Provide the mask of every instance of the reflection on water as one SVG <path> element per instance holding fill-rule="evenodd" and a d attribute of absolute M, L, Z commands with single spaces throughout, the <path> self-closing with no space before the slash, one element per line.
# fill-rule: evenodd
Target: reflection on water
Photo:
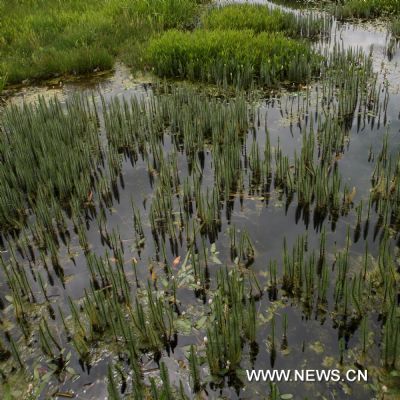
<path fill-rule="evenodd" d="M 264 193 L 255 193 L 245 189 L 245 195 L 233 196 L 229 211 L 223 204 L 221 228 L 216 241 L 220 259 L 229 263 L 229 240 L 226 233 L 229 226 L 249 232 L 256 254 L 254 263 L 251 267 L 259 278 L 264 283 L 269 260 L 281 260 L 284 238 L 290 250 L 299 236 L 307 232 L 309 249 L 318 248 L 323 225 L 327 233 L 327 248 L 330 254 L 346 246 L 346 230 L 356 224 L 352 213 L 340 217 L 334 227 L 327 218 L 322 224 L 314 222 L 312 215 L 299 214 L 296 198 L 290 203 L 281 193 L 272 191 L 267 203 Z M 345 48 L 360 47 L 367 52 L 372 51 L 374 69 L 379 75 L 383 102 L 386 85 L 390 95 L 385 116 L 378 121 L 371 117 L 360 126 L 355 115 L 350 129 L 349 140 L 339 163 L 340 173 L 348 187 L 357 187 L 356 200 L 367 199 L 374 165 L 368 158 L 368 153 L 379 154 L 384 133 L 389 131 L 390 149 L 395 153 L 400 145 L 399 96 L 400 72 L 397 67 L 400 51 L 394 51 L 388 59 L 388 45 L 391 39 L 384 27 L 368 24 L 335 23 L 333 23 L 331 39 L 315 45 L 323 47 L 339 43 Z M 279 290 L 277 302 L 263 296 L 257 305 L 265 319 L 269 309 L 276 307 L 276 338 L 281 341 L 283 334 L 283 316 L 287 314 L 288 322 L 287 340 L 290 351 L 278 351 L 273 362 L 274 369 L 335 367 L 339 355 L 338 329 L 328 316 L 304 310 L 297 299 L 285 297 Z M 265 129 L 269 131 L 272 149 L 279 147 L 289 156 L 301 147 L 303 130 L 316 113 L 316 83 L 310 90 L 312 104 L 308 112 L 291 113 L 289 107 L 305 97 L 305 93 L 282 93 L 259 100 L 255 109 L 259 122 L 246 136 L 243 143 L 242 156 L 245 161 L 254 140 L 262 150 L 265 145 Z M 149 179 L 147 162 L 139 158 L 133 168 L 129 160 L 125 160 L 122 167 L 124 186 L 119 185 L 119 198 L 107 212 L 108 229 L 117 228 L 126 249 L 125 257 L 127 264 L 134 253 L 131 201 L 136 204 L 144 221 L 145 236 L 151 236 L 150 224 L 147 219 L 154 189 Z M 152 93 L 151 84 L 137 83 L 127 67 L 117 63 L 113 75 L 87 81 L 59 84 L 50 89 L 46 86 L 24 88 L 13 94 L 8 102 L 15 103 L 36 101 L 39 94 L 46 97 L 56 95 L 65 101 L 77 92 L 93 93 L 101 110 L 101 96 L 107 105 L 115 96 L 128 99 L 135 95 L 145 99 Z M 67 311 L 67 298 L 80 299 L 91 282 L 87 272 L 85 258 L 80 249 L 78 238 L 73 236 L 71 246 L 76 252 L 74 263 L 69 259 L 67 249 L 62 246 L 60 252 L 66 279 L 64 288 L 54 276 L 49 280 L 48 295 Z M 80 369 L 77 358 L 73 360 L 75 369 L 81 373 L 80 379 L 60 385 L 60 391 L 72 390 L 82 399 L 107 398 L 107 388 L 104 379 L 111 356 L 97 348 L 95 360 L 90 368 Z M 370 389 L 354 384 L 331 383 L 305 384 L 288 383 L 282 386 L 282 393 L 295 393 L 298 398 L 342 398 L 363 399 L 372 397 Z M 186 372 L 181 369 L 179 360 L 186 360 L 183 348 L 189 344 L 200 342 L 205 333 L 200 330 L 192 337 L 178 336 L 178 347 L 172 355 L 162 354 L 169 369 L 171 381 L 178 385 L 180 379 L 184 379 L 186 392 L 190 393 Z M 220 388 L 213 386 L 207 388 L 208 398 L 264 398 L 268 392 L 268 385 L 252 383 L 236 390 L 224 381 Z M 271 360 L 267 337 L 272 333 L 269 319 L 258 331 L 258 354 L 252 359 L 248 355 L 242 364 L 243 368 L 270 368 Z M 155 257 L 156 248 L 151 240 L 147 242 L 140 255 L 138 273 L 144 281 L 148 276 L 147 262 Z M 377 251 L 377 242 L 370 231 L 365 237 L 352 245 L 351 252 L 354 257 L 362 256 L 367 241 L 371 252 Z M 191 291 L 183 289 L 177 294 L 187 313 L 203 306 Z M 88 238 L 93 252 L 105 254 L 96 223 L 88 222 Z M 213 186 L 213 158 L 210 151 L 205 151 L 203 162 L 203 186 Z M 188 160 L 182 151 L 177 160 L 179 176 L 188 176 Z M 155 361 L 144 357 L 145 379 L 157 374 Z M 357 331 L 347 338 L 347 348 L 352 349 L 359 345 L 360 335 Z M 370 361 L 375 365 L 379 359 L 380 350 L 376 342 L 371 348 Z M 166 154 L 172 148 L 171 137 L 164 135 L 163 149 Z M 176 257 L 171 248 L 166 248 L 167 258 L 172 259 Z M 186 253 L 186 245 L 181 245 L 177 252 L 183 257 Z M 6 286 L 3 280 L 0 284 L 0 295 L 6 292 Z M 210 280 L 215 283 L 216 271 L 210 270 Z M 378 325 L 378 316 L 374 316 L 372 323 Z M 331 307 L 327 314 L 335 312 Z M 345 355 L 350 363 L 350 355 Z"/>

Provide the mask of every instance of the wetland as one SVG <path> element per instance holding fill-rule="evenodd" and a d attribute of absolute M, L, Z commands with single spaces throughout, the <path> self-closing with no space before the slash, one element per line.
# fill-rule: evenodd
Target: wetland
<path fill-rule="evenodd" d="M 0 155 L 0 395 L 6 399 L 298 399 L 397 399 L 400 395 L 400 105 L 400 59 L 395 2 L 385 1 L 378 14 L 375 0 L 368 1 L 369 15 L 355 13 L 357 0 L 346 1 L 340 14 L 332 5 L 298 2 L 211 3 L 171 0 L 124 2 L 85 9 L 102 21 L 95 33 L 107 35 L 111 20 L 125 25 L 111 41 L 88 42 L 81 48 L 71 38 L 77 31 L 65 31 L 57 44 L 39 35 L 45 57 L 29 53 L 21 34 L 8 30 L 7 44 L 21 37 L 13 59 L 11 51 L 1 62 Z M 247 380 L 246 369 L 335 369 L 368 370 L 368 382 L 256 382 Z M 82 9 L 72 0 L 70 14 L 61 10 L 58 16 L 67 26 Z M 135 23 L 147 15 L 151 30 Z M 37 22 L 41 11 L 35 8 L 29 23 Z M 16 8 L 14 18 L 22 18 L 24 10 Z M 29 68 L 17 61 L 18 50 Z"/>

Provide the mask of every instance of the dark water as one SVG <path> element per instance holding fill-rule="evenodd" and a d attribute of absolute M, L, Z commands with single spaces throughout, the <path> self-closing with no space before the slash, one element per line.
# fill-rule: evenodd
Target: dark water
<path fill-rule="evenodd" d="M 350 187 L 358 187 L 354 203 L 368 198 L 373 163 L 367 161 L 370 148 L 376 155 L 381 147 L 384 134 L 388 132 L 391 151 L 396 152 L 400 144 L 400 93 L 400 72 L 397 65 L 400 59 L 400 50 L 388 56 L 390 36 L 383 27 L 367 24 L 341 24 L 334 22 L 331 39 L 317 46 L 332 46 L 335 41 L 345 47 L 360 47 L 368 53 L 372 48 L 373 64 L 382 85 L 387 84 L 390 98 L 386 115 L 382 115 L 380 124 L 371 120 L 358 130 L 355 116 L 349 137 L 350 141 L 338 165 L 343 181 Z M 322 226 L 315 226 L 311 215 L 309 221 L 298 215 L 296 196 L 287 207 L 285 198 L 280 199 L 279 193 L 272 192 L 268 205 L 258 194 L 250 194 L 247 186 L 242 200 L 236 195 L 231 217 L 226 219 L 226 208 L 222 210 L 222 226 L 216 242 L 220 261 L 230 264 L 228 227 L 233 226 L 239 230 L 247 230 L 255 247 L 256 256 L 252 269 L 265 287 L 265 275 L 270 260 L 277 260 L 280 267 L 284 237 L 290 250 L 298 236 L 307 233 L 309 248 L 318 249 Z M 305 313 L 298 301 L 288 298 L 279 289 L 277 302 L 271 301 L 264 295 L 257 304 L 257 309 L 266 319 L 270 308 L 276 308 L 275 324 L 278 348 L 283 335 L 282 322 L 285 313 L 288 318 L 288 353 L 277 350 L 274 368 L 281 369 L 336 367 L 339 350 L 338 331 L 328 314 L 333 311 L 331 304 L 327 315 L 316 315 L 315 310 L 309 314 Z M 249 132 L 242 153 L 249 152 L 254 139 L 263 150 L 265 139 L 265 127 L 269 130 L 273 149 L 279 143 L 285 154 L 291 154 L 302 146 L 302 134 L 298 121 L 303 127 L 306 118 L 312 117 L 316 105 L 311 106 L 308 116 L 301 113 L 293 118 L 286 114 L 286 104 L 297 103 L 298 96 L 303 99 L 305 92 L 290 93 L 284 91 L 258 100 L 256 110 L 260 116 L 260 126 L 256 128 L 255 136 Z M 117 227 L 125 247 L 125 260 L 127 264 L 136 252 L 130 249 L 133 245 L 133 225 L 131 199 L 140 210 L 144 224 L 146 237 L 151 235 L 147 218 L 153 191 L 149 180 L 146 163 L 140 160 L 133 166 L 126 160 L 123 165 L 124 188 L 120 187 L 120 198 L 108 212 L 107 219 L 109 231 Z M 107 104 L 114 96 L 129 98 L 133 96 L 147 97 L 152 87 L 135 80 L 124 66 L 117 64 L 112 76 L 83 83 L 66 83 L 58 88 L 34 87 L 21 90 L 10 97 L 9 102 L 36 101 L 38 95 L 50 96 L 55 95 L 62 99 L 67 99 L 77 92 L 94 93 L 100 105 L 100 92 Z M 78 237 L 73 237 L 72 248 L 76 250 L 75 265 L 67 256 L 67 249 L 61 247 L 60 252 L 66 279 L 64 287 L 56 277 L 52 276 L 54 283 L 48 286 L 48 294 L 54 302 L 67 312 L 67 297 L 79 300 L 90 283 L 86 262 L 79 246 Z M 107 364 L 114 356 L 99 348 L 94 351 L 96 357 L 90 369 L 81 370 L 76 355 L 72 355 L 71 365 L 80 375 L 77 380 L 54 385 L 60 392 L 72 389 L 78 399 L 102 399 L 107 397 Z M 368 385 L 336 383 L 288 383 L 277 384 L 282 393 L 292 393 L 294 398 L 369 399 L 375 397 Z M 201 329 L 196 335 L 178 337 L 178 346 L 170 357 L 165 353 L 162 358 L 168 366 L 171 381 L 176 384 L 183 379 L 188 396 L 191 392 L 188 382 L 188 373 L 180 368 L 179 360 L 185 360 L 185 346 L 202 342 L 204 333 Z M 265 383 L 247 383 L 237 391 L 226 382 L 221 388 L 207 387 L 208 399 L 225 398 L 259 399 L 268 398 L 269 386 Z M 355 227 L 355 213 L 351 212 L 346 216 L 340 217 L 334 229 L 328 218 L 323 222 L 327 235 L 327 246 L 330 254 L 345 247 L 347 229 Z M 271 323 L 266 321 L 258 330 L 259 351 L 254 361 L 250 361 L 249 350 L 244 351 L 242 368 L 271 368 L 271 355 L 267 345 L 267 338 L 271 333 Z M 178 296 L 182 304 L 182 312 L 203 314 L 206 306 L 194 296 L 193 291 L 180 289 Z M 138 266 L 139 277 L 145 281 L 148 276 L 147 261 L 154 257 L 155 247 L 149 239 L 141 253 Z M 370 231 L 365 240 L 361 239 L 351 246 L 351 255 L 355 258 L 362 256 L 367 240 L 371 253 L 379 246 Z M 100 255 L 104 255 L 96 223 L 89 223 L 88 238 L 93 250 Z M 353 364 L 351 352 L 360 345 L 360 328 L 349 337 L 344 361 Z M 204 186 L 213 184 L 211 154 L 205 154 L 203 180 Z M 375 335 L 369 354 L 370 365 L 379 366 L 379 335 Z M 155 362 L 143 356 L 145 378 L 157 374 Z M 187 176 L 187 158 L 180 153 L 178 160 L 179 175 Z M 211 268 L 211 287 L 215 287 L 215 276 L 218 265 Z M 379 326 L 376 315 L 372 315 L 370 322 L 372 331 Z M 33 345 L 27 362 L 37 361 Z M 165 152 L 169 151 L 170 139 L 166 133 L 164 145 Z M 3 279 L 0 283 L 0 295 L 8 291 Z M 177 252 L 184 258 L 187 249 L 183 245 Z M 172 261 L 175 256 L 167 247 L 167 256 Z M 316 88 L 311 88 L 312 99 Z M 207 371 L 203 369 L 202 374 L 207 377 Z"/>

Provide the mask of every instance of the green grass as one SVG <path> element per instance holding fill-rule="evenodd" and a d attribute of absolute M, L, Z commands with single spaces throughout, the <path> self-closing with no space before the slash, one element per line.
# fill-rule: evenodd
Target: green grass
<path fill-rule="evenodd" d="M 198 7 L 197 1 L 193 0 L 69 0 L 62 1 L 48 0 L 0 0 L 0 83 L 7 75 L 7 82 L 11 84 L 18 83 L 26 79 L 41 79 L 68 73 L 79 74 L 92 71 L 96 68 L 109 70 L 117 57 L 131 65 L 140 65 L 144 46 L 150 36 L 165 29 L 174 28 L 185 28 L 193 26 Z"/>
<path fill-rule="evenodd" d="M 203 16 L 202 21 L 203 26 L 208 29 L 250 29 L 257 33 L 264 32 L 282 32 L 291 37 L 297 38 L 300 36 L 311 37 L 316 37 L 322 33 L 328 33 L 330 28 L 329 20 L 320 17 L 316 17 L 311 14 L 307 16 L 299 15 L 282 11 L 278 9 L 272 9 L 265 5 L 253 4 L 233 4 L 226 6 L 213 8 Z"/>
<path fill-rule="evenodd" d="M 315 55 L 308 43 L 287 38 L 279 33 L 265 33 L 256 34 L 250 30 L 216 30 L 212 31 L 198 30 L 191 32 L 183 32 L 176 30 L 169 30 L 159 37 L 151 39 L 148 49 L 148 60 L 156 74 L 162 77 L 180 78 L 224 85 L 231 84 L 242 87 L 248 87 L 255 81 L 261 85 L 272 86 L 282 82 L 302 82 L 310 78 L 316 70 L 320 60 L 319 56 Z"/>
<path fill-rule="evenodd" d="M 4 76 L 0 76 L 0 93 L 1 93 L 5 86 L 7 82 L 7 77 L 5 74 Z"/>
<path fill-rule="evenodd" d="M 391 31 L 393 36 L 397 38 L 400 38 L 400 19 L 393 19 L 391 23 Z"/>
<path fill-rule="evenodd" d="M 321 1 L 315 0 L 275 0 L 276 3 L 291 7 L 299 7 L 304 6 L 321 7 L 333 11 L 338 18 L 343 19 L 359 18 L 366 19 L 384 16 L 390 16 L 396 14 L 400 14 L 400 0 L 325 0 Z"/>
<path fill-rule="evenodd" d="M 336 8 L 336 15 L 340 18 L 344 19 L 351 18 L 361 18 L 365 19 L 387 15 L 400 14 L 400 0 L 343 0 Z"/>

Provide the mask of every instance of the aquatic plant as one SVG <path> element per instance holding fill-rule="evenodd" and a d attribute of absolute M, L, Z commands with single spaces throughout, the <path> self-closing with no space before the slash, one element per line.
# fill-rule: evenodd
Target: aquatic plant
<path fill-rule="evenodd" d="M 182 78 L 191 80 L 215 83 L 224 87 L 231 85 L 243 88 L 250 87 L 253 82 L 265 86 L 273 86 L 283 82 L 292 83 L 306 82 L 316 75 L 319 68 L 320 57 L 316 55 L 307 43 L 286 38 L 281 33 L 264 33 L 256 34 L 249 30 L 196 30 L 190 33 L 170 30 L 149 43 L 148 52 L 149 61 L 155 73 L 162 77 Z"/>
<path fill-rule="evenodd" d="M 108 368 L 108 383 L 107 387 L 108 393 L 110 400 L 119 400 L 120 398 L 119 392 L 116 386 L 116 383 L 114 379 L 113 373 L 113 369 L 111 365 L 109 365 Z"/>
<path fill-rule="evenodd" d="M 336 17 L 343 18 L 363 18 L 365 19 L 372 18 L 384 15 L 391 15 L 400 13 L 400 3 L 396 0 L 344 0 L 334 7 Z"/>
<path fill-rule="evenodd" d="M 14 106 L 6 109 L 1 115 L 0 128 L 2 133 L 0 143 L 0 153 L 3 161 L 0 167 L 0 175 L 3 182 L 0 193 L 0 220 L 3 227 L 20 227 L 31 209 L 38 220 L 38 224 L 50 232 L 54 230 L 52 220 L 60 211 L 51 205 L 60 204 L 67 209 L 74 198 L 82 205 L 92 189 L 91 176 L 101 156 L 96 117 L 88 99 L 76 97 L 67 102 L 65 110 L 57 98 L 46 103 L 42 97 L 36 105 L 26 105 L 21 108 Z"/>
<path fill-rule="evenodd" d="M 400 38 L 400 19 L 393 18 L 391 22 L 390 28 L 392 35 L 396 38 Z"/>
<path fill-rule="evenodd" d="M 247 338 L 253 345 L 255 342 L 256 330 L 256 314 L 254 298 L 245 296 L 244 291 L 245 286 L 243 278 L 236 268 L 230 271 L 226 268 L 218 271 L 218 290 L 213 299 L 211 306 L 211 311 L 210 322 L 207 328 L 207 335 L 205 341 L 207 359 L 211 373 L 216 377 L 220 377 L 226 375 L 235 375 L 237 370 L 240 366 L 242 356 L 244 341 Z"/>
<path fill-rule="evenodd" d="M 55 179 L 52 173 L 39 166 L 40 186 L 27 174 L 32 196 L 21 195 L 23 215 L 0 238 L 5 294 L 0 296 L 1 313 L 13 321 L 10 337 L 6 331 L 0 340 L 0 353 L 6 353 L 13 368 L 26 366 L 38 356 L 45 365 L 62 364 L 63 347 L 71 349 L 72 357 L 88 371 L 100 345 L 109 354 L 108 389 L 111 397 L 119 396 L 119 383 L 131 398 L 188 398 L 189 387 L 168 377 L 167 362 L 182 336 L 192 344 L 178 366 L 187 367 L 191 390 L 201 397 L 204 383 L 211 381 L 208 391 L 224 383 L 238 386 L 243 367 L 256 365 L 261 329 L 267 327 L 267 343 L 272 366 L 281 351 L 286 355 L 289 338 L 292 347 L 301 346 L 292 335 L 292 307 L 300 306 L 304 319 L 314 318 L 322 323 L 329 317 L 338 336 L 337 355 L 344 365 L 358 348 L 368 357 L 372 326 L 375 343 L 381 343 L 381 360 L 387 371 L 398 368 L 398 332 L 396 297 L 397 280 L 395 242 L 398 229 L 396 188 L 399 158 L 385 136 L 380 154 L 370 149 L 370 167 L 374 169 L 368 194 L 343 179 L 341 166 L 353 131 L 376 125 L 387 107 L 386 87 L 378 85 L 368 54 L 334 47 L 331 55 L 326 54 L 321 70 L 325 78 L 296 92 L 270 93 L 261 101 L 254 93 L 204 88 L 184 83 L 157 82 L 138 95 L 88 100 L 42 103 L 25 115 L 23 109 L 10 108 L 5 138 L 14 146 L 12 135 L 23 122 L 26 131 L 36 121 L 33 155 L 47 160 L 39 150 L 43 147 L 55 160 L 58 136 L 51 137 L 52 122 L 61 133 L 66 126 L 80 136 L 67 141 L 80 156 L 78 165 L 89 169 L 72 171 L 85 180 L 81 187 L 62 162 L 56 187 L 45 183 L 44 178 Z M 275 217 L 287 213 L 308 227 L 309 214 L 314 211 L 314 228 L 298 238 L 289 231 L 282 248 L 282 259 L 274 260 L 251 225 L 272 204 Z M 288 125 L 285 132 L 294 136 L 294 148 L 289 151 L 286 138 L 274 129 L 267 114 L 273 102 L 278 120 Z M 53 297 L 60 284 L 68 293 L 67 307 L 59 300 L 54 308 Z M 24 341 L 33 336 L 39 343 L 33 357 L 25 351 Z M 85 280 L 69 282 L 75 263 Z M 344 243 L 335 234 L 348 226 Z M 203 343 L 194 342 L 192 334 L 204 336 Z M 271 386 L 271 396 L 280 396 L 276 386 Z M 121 211 L 132 203 L 127 219 Z M 40 324 L 33 317 L 37 309 L 40 313 Z M 126 184 L 136 192 L 126 194 Z M 203 378 L 204 371 L 210 371 L 211 378 Z M 41 125 L 49 137 L 42 138 Z M 365 252 L 359 250 L 365 237 Z M 368 238 L 368 224 L 374 227 Z M 142 187 L 140 176 L 148 179 Z M 361 340 L 349 340 L 354 334 Z M 263 299 L 264 288 L 269 298 Z"/>
<path fill-rule="evenodd" d="M 194 392 L 196 393 L 200 390 L 201 386 L 200 379 L 199 364 L 198 359 L 196 353 L 195 347 L 192 345 L 190 348 L 189 360 L 189 364 L 191 380 L 191 384 Z"/>

